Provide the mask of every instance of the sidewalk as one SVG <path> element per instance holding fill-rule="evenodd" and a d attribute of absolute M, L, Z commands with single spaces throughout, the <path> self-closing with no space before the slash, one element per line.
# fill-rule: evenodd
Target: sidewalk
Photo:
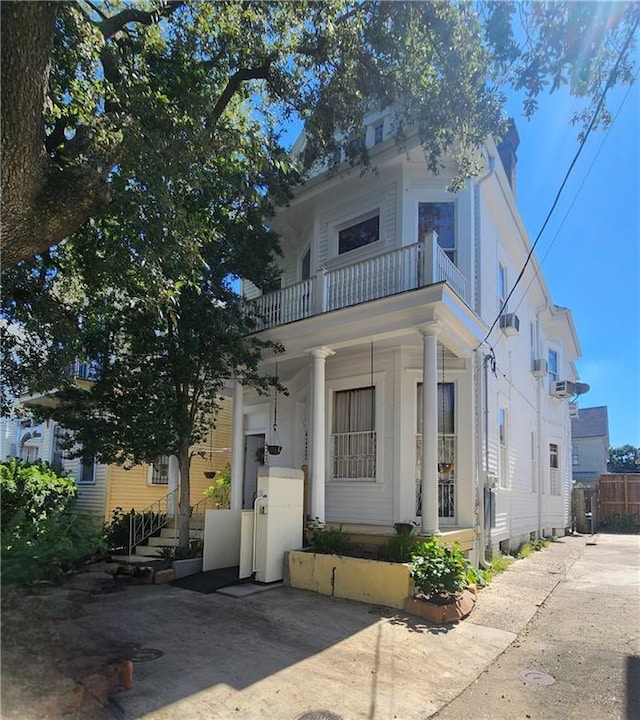
<path fill-rule="evenodd" d="M 467 720 L 471 706 L 475 720 L 492 720 L 530 718 L 534 720 L 568 720 L 590 718 L 601 720 L 638 720 L 640 716 L 640 535 L 597 535 L 586 538 L 586 546 L 571 565 L 575 555 L 568 538 L 565 550 L 559 551 L 555 544 L 549 553 L 541 552 L 531 565 L 557 579 L 557 585 L 530 623 L 523 627 L 516 641 L 472 684 L 455 700 L 435 715 L 438 720 Z M 524 607 L 514 580 L 523 578 L 522 595 L 528 595 L 535 583 L 524 562 L 499 579 L 491 590 L 507 600 L 512 591 L 516 613 Z M 481 615 L 489 610 L 489 603 L 484 603 Z"/>
<path fill-rule="evenodd" d="M 33 693 L 29 683 L 43 682 L 47 666 L 75 679 L 118 656 L 135 657 L 132 688 L 118 694 L 109 707 L 112 716 L 128 719 L 251 720 L 312 720 L 425 720 L 440 711 L 443 720 L 470 716 L 465 690 L 478 686 L 499 660 L 588 550 L 587 536 L 567 537 L 526 559 L 517 561 L 480 593 L 474 613 L 456 626 L 433 626 L 387 608 L 366 605 L 282 587 L 239 599 L 216 593 L 205 595 L 169 586 L 140 586 L 82 601 L 77 587 L 74 595 L 25 598 L 24 607 L 30 622 L 21 624 L 21 634 L 2 632 L 10 653 L 3 655 L 3 719 L 26 720 L 35 717 L 42 696 Z M 97 714 L 85 708 L 65 720 L 97 720 Z M 480 719 L 483 705 L 475 698 L 473 716 Z M 39 649 L 45 638 L 55 638 L 56 646 Z M 527 715 L 486 715 L 494 719 L 523 718 Z M 35 653 L 39 662 L 25 664 L 26 657 Z M 554 716 L 534 715 L 545 720 L 555 720 Z"/>

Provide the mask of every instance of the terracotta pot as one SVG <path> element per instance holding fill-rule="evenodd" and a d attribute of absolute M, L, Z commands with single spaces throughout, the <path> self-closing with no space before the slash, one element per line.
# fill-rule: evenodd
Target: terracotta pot
<path fill-rule="evenodd" d="M 476 600 L 476 593 L 475 588 L 471 587 L 462 591 L 459 595 L 451 596 L 450 602 L 435 602 L 427 598 L 406 598 L 404 605 L 404 609 L 407 613 L 421 617 L 435 624 L 446 624 L 460 621 L 469 615 L 475 606 Z"/>

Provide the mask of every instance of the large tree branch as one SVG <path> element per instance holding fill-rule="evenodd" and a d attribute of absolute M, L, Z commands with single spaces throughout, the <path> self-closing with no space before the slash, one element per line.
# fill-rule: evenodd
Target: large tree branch
<path fill-rule="evenodd" d="M 215 125 L 242 83 L 256 79 L 269 79 L 270 69 L 274 59 L 274 55 L 270 55 L 262 66 L 254 68 L 242 68 L 235 72 L 228 80 L 227 84 L 224 89 L 214 107 L 210 118 L 211 124 Z"/>
<path fill-rule="evenodd" d="M 113 16 L 104 19 L 95 23 L 106 40 L 112 37 L 127 24 L 134 23 L 149 26 L 158 22 L 164 17 L 168 17 L 185 4 L 185 0 L 172 0 L 168 2 L 164 2 L 156 9 L 152 11 L 143 11 L 133 8 L 129 8 L 125 9 Z"/>

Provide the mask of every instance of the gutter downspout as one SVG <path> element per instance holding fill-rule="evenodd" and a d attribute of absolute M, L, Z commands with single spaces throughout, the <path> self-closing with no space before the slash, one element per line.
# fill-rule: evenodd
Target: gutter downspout
<path fill-rule="evenodd" d="M 485 490 L 488 480 L 488 380 L 487 365 L 488 355 L 482 359 L 482 370 L 476 358 L 476 402 L 479 408 L 483 404 L 482 421 L 480 412 L 476 412 L 476 501 L 475 505 L 476 519 L 476 533 L 478 545 L 478 565 L 484 569 L 488 569 L 490 565 L 486 558 L 485 497 Z M 475 216 L 474 220 L 475 232 L 474 274 L 475 278 L 474 296 L 475 295 L 474 310 L 480 317 L 481 305 L 481 285 L 480 281 L 481 273 L 481 247 L 480 238 L 481 234 L 480 213 L 480 185 L 494 175 L 496 167 L 496 158 L 485 151 L 488 167 L 488 171 L 475 183 L 474 194 Z M 481 391 L 481 385 L 484 389 L 484 399 Z M 478 349 L 475 357 L 479 359 Z M 484 446 L 483 451 L 479 449 Z"/>
<path fill-rule="evenodd" d="M 542 529 L 542 501 L 544 486 L 543 464 L 542 419 L 541 413 L 542 401 L 542 386 L 543 380 L 541 377 L 537 379 L 536 398 L 537 410 L 537 457 L 537 538 L 541 540 L 543 536 Z M 547 310 L 549 306 L 549 300 L 545 297 L 545 303 L 536 313 L 536 345 L 538 349 L 538 357 L 540 357 L 540 315 Z"/>

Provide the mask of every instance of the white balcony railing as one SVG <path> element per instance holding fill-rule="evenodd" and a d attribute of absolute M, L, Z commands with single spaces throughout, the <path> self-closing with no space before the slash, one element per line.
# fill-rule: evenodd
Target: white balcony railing
<path fill-rule="evenodd" d="M 326 312 L 351 306 L 443 281 L 447 283 L 462 300 L 468 303 L 466 278 L 437 243 L 437 234 L 428 232 L 423 241 L 388 252 L 360 262 L 330 271 L 321 269 L 315 277 L 262 296 L 250 302 L 249 311 L 256 317 L 258 331 Z"/>

